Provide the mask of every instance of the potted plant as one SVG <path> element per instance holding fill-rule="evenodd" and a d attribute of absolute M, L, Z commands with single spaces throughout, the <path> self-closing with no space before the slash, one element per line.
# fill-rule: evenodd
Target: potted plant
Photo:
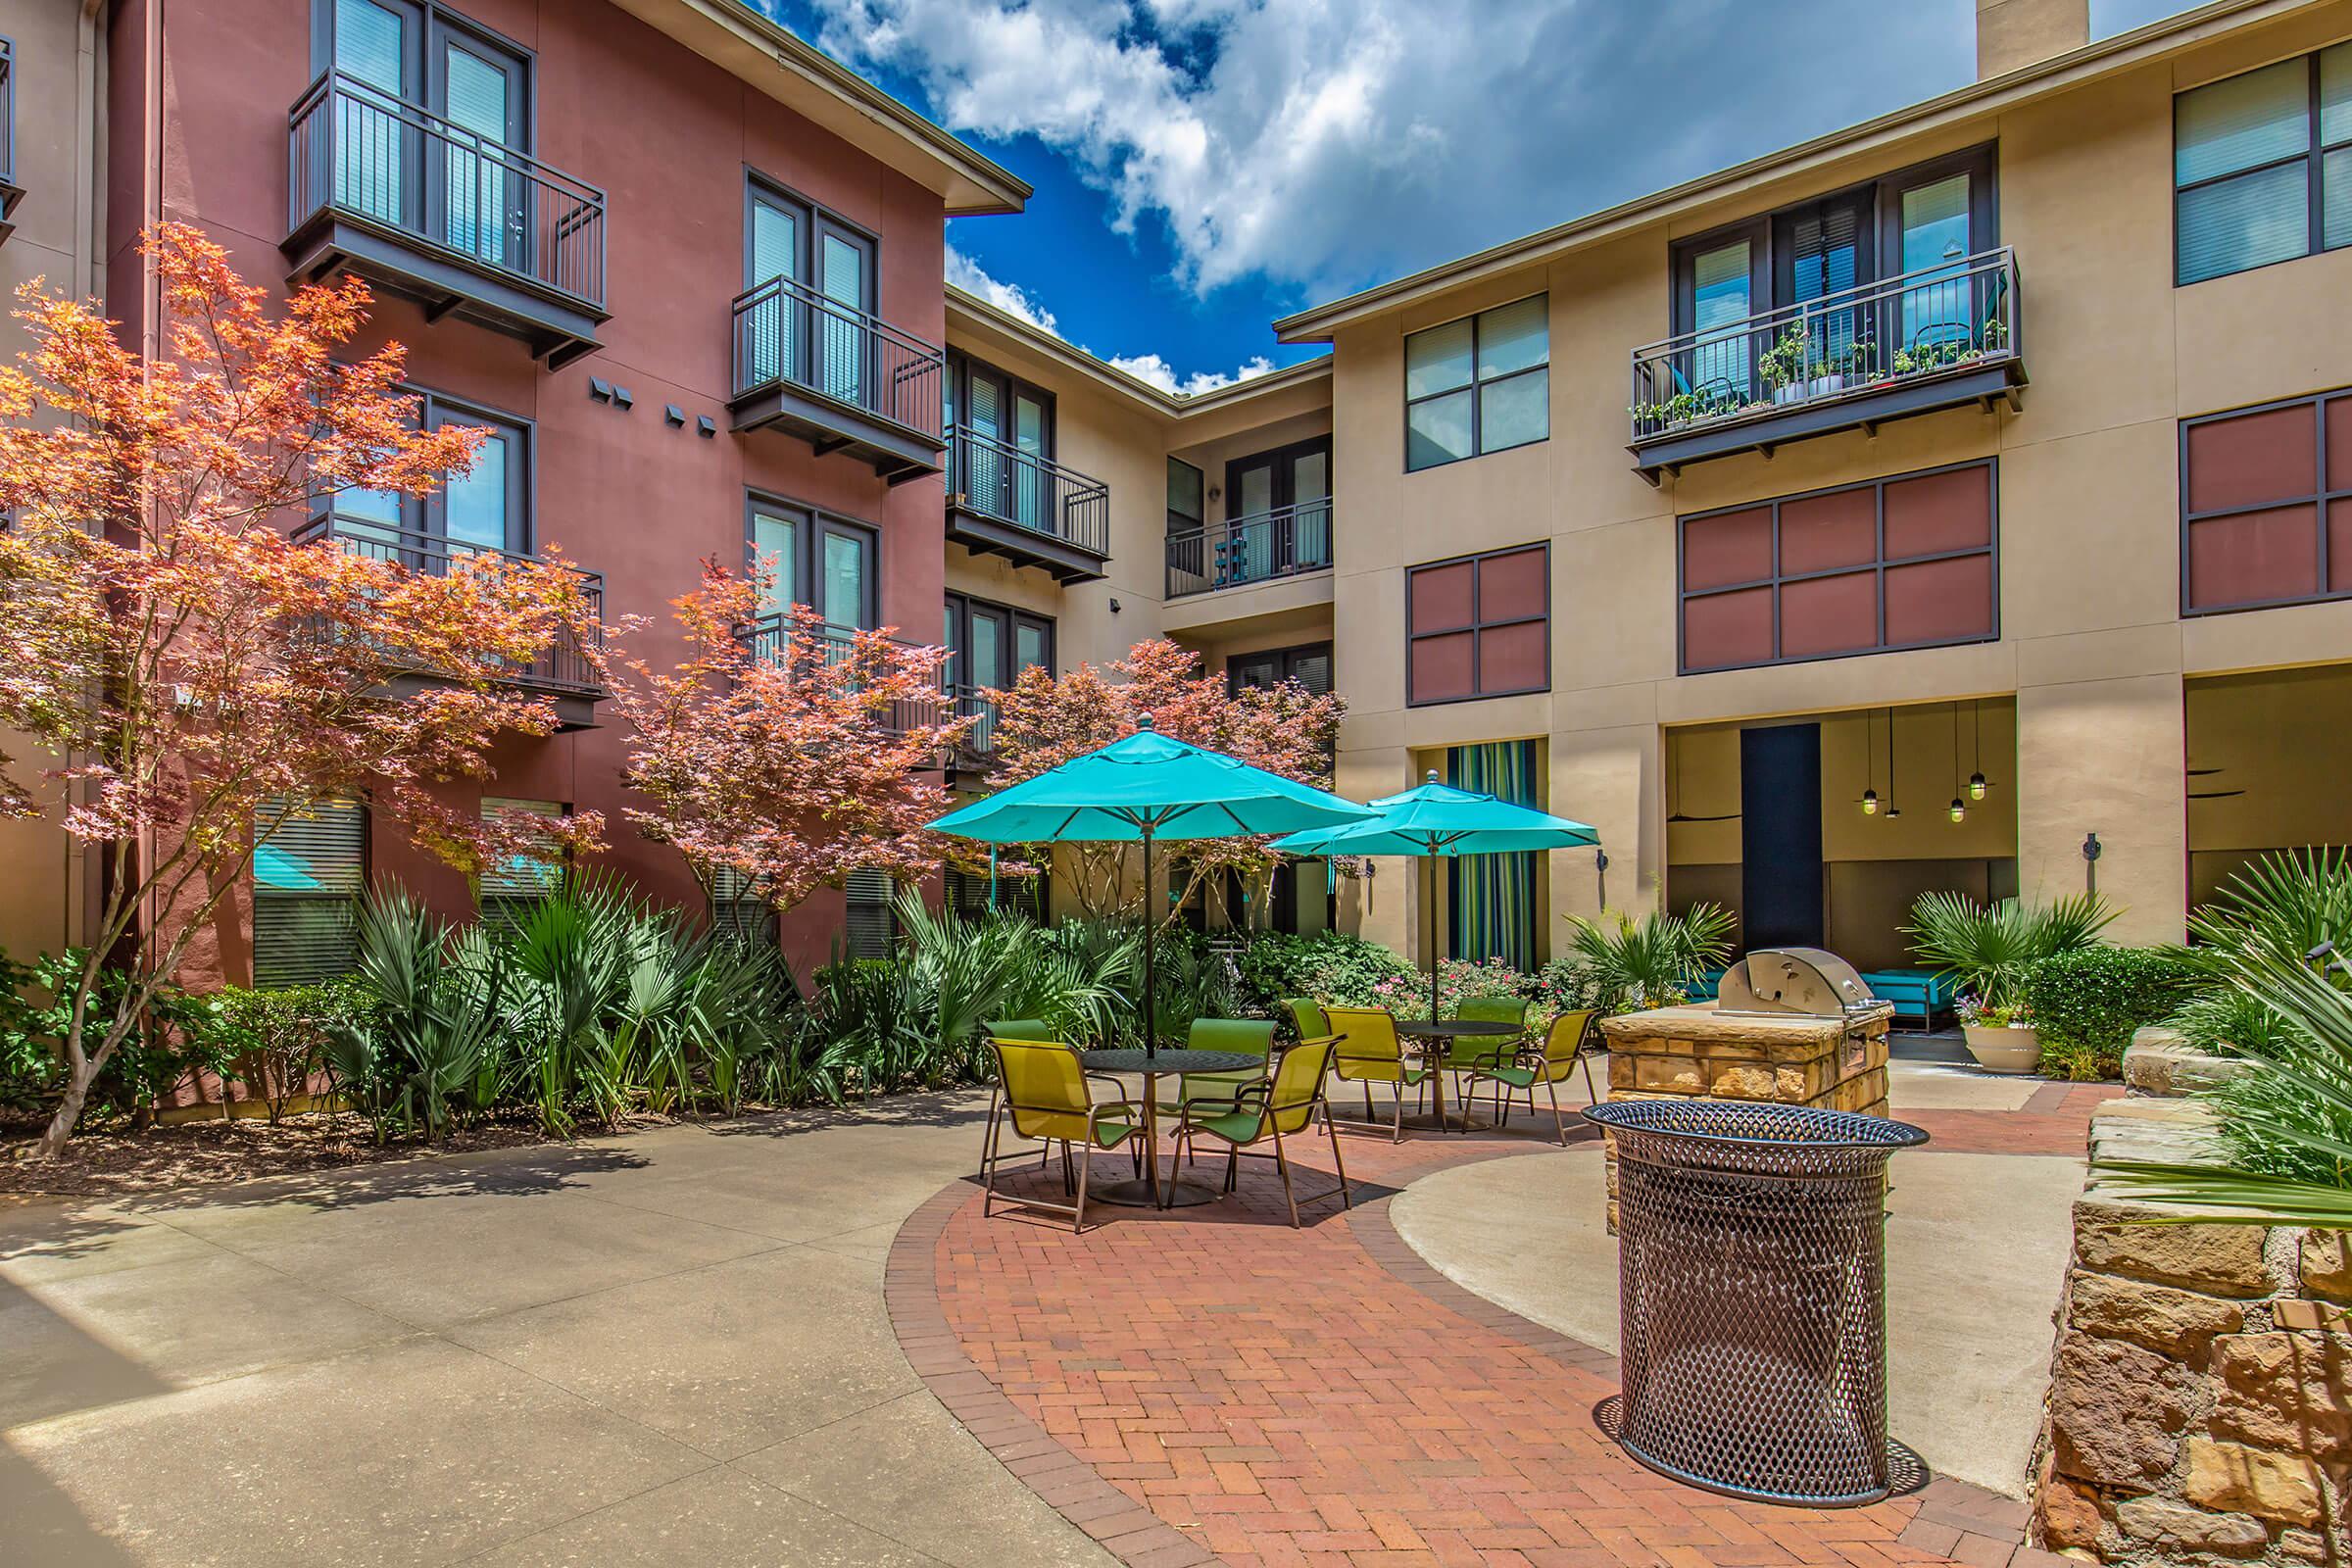
<path fill-rule="evenodd" d="M 1954 891 L 1924 893 L 1913 906 L 1912 922 L 1902 930 L 1914 939 L 1913 952 L 1923 962 L 1953 978 L 1966 996 L 1961 1007 L 1964 1039 L 1982 1068 L 2001 1072 L 2031 1071 L 2039 1063 L 2039 1042 L 2021 990 L 2030 967 L 2043 958 L 2092 946 L 2117 913 L 2094 894 L 2076 895 L 2044 906 L 2029 906 L 2011 898 L 1986 906 Z"/>
<path fill-rule="evenodd" d="M 1758 357 L 1757 368 L 1760 378 L 1771 391 L 1774 403 L 1785 404 L 1800 401 L 1807 395 L 1806 378 L 1811 360 L 1809 333 L 1805 326 L 1800 322 L 1788 328 L 1780 339 Z"/>

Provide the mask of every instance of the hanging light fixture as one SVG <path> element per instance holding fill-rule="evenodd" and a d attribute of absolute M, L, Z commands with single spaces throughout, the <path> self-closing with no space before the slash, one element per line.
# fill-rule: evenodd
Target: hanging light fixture
<path fill-rule="evenodd" d="M 1950 820 L 1955 823 L 1964 822 L 1966 815 L 1966 806 L 1961 796 L 1957 778 L 1958 751 L 1958 706 L 1955 702 L 1952 707 L 1953 734 L 1953 760 L 1952 768 L 1955 781 L 1955 793 L 1949 804 L 1948 812 Z"/>
<path fill-rule="evenodd" d="M 1873 731 L 1874 715 L 1866 710 L 1865 717 L 1866 786 L 1859 803 L 1861 812 L 1867 816 L 1877 815 L 1879 808 L 1879 798 L 1875 789 L 1875 739 Z"/>
<path fill-rule="evenodd" d="M 1968 782 L 1968 795 L 1971 800 L 1981 801 L 1985 798 L 1987 782 L 1981 768 L 1981 699 L 1972 705 L 1972 760 L 1975 766 Z"/>

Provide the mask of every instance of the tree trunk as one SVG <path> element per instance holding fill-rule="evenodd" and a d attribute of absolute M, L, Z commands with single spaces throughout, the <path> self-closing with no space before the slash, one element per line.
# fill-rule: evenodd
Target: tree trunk
<path fill-rule="evenodd" d="M 45 1129 L 36 1150 L 36 1157 L 46 1159 L 59 1158 L 73 1135 L 91 1087 L 102 1065 L 97 1059 L 87 1059 L 77 1068 L 71 1068 L 66 1092 L 56 1112 Z"/>

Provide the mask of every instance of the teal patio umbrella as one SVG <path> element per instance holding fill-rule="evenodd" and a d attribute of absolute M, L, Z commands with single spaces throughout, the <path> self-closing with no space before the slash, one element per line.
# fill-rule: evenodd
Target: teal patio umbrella
<path fill-rule="evenodd" d="M 1302 831 L 1278 840 L 1274 848 L 1299 856 L 1408 856 L 1422 858 L 1431 921 L 1428 955 L 1433 1021 L 1438 1017 L 1438 967 L 1434 896 L 1435 858 L 1597 846 L 1598 834 L 1592 826 L 1505 801 L 1491 794 L 1463 790 L 1441 783 L 1433 769 L 1422 786 L 1370 803 L 1377 816 L 1333 827 Z"/>
<path fill-rule="evenodd" d="M 1143 845 L 1144 886 L 1149 899 L 1154 841 L 1209 839 L 1293 833 L 1369 819 L 1372 809 L 1216 753 L 1154 732 L 1149 714 L 1141 716 L 1135 733 L 949 813 L 929 825 L 940 831 L 995 845 L 1071 842 L 1139 842 Z M 1145 1038 L 1147 1054 L 1155 1051 L 1154 935 L 1157 911 L 1148 905 L 1144 944 Z"/>

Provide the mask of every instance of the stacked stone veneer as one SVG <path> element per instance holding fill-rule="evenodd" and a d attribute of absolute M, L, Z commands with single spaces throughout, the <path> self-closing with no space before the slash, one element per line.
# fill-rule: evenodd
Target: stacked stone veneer
<path fill-rule="evenodd" d="M 2075 1210 L 2075 1247 L 2059 1313 L 2049 1404 L 2034 1476 L 2035 1526 L 2041 1545 L 2088 1560 L 2131 1565 L 2212 1565 L 2219 1559 L 2285 1564 L 2349 1563 L 2344 1508 L 2352 1501 L 2352 1248 L 2345 1233 L 2230 1221 L 2147 1224 L 2134 1218 L 2181 1212 L 2118 1200 L 2097 1172 L 2101 1160 L 2195 1160 L 2209 1152 L 2210 1114 L 2196 1102 L 2146 1098 L 2113 1102 L 2098 1113 L 2091 1130 L 2093 1176 Z"/>
<path fill-rule="evenodd" d="M 1887 1109 L 1887 1041 L 1893 1006 L 1885 1004 L 1850 1019 L 1772 1014 L 1725 1013 L 1711 1003 L 1606 1017 L 1600 1025 L 1609 1047 L 1609 1101 L 1688 1098 L 1766 1102 L 1885 1115 Z M 1608 1226 L 1613 1235 L 1617 1224 L 1617 1173 L 1613 1138 L 1606 1156 Z"/>

